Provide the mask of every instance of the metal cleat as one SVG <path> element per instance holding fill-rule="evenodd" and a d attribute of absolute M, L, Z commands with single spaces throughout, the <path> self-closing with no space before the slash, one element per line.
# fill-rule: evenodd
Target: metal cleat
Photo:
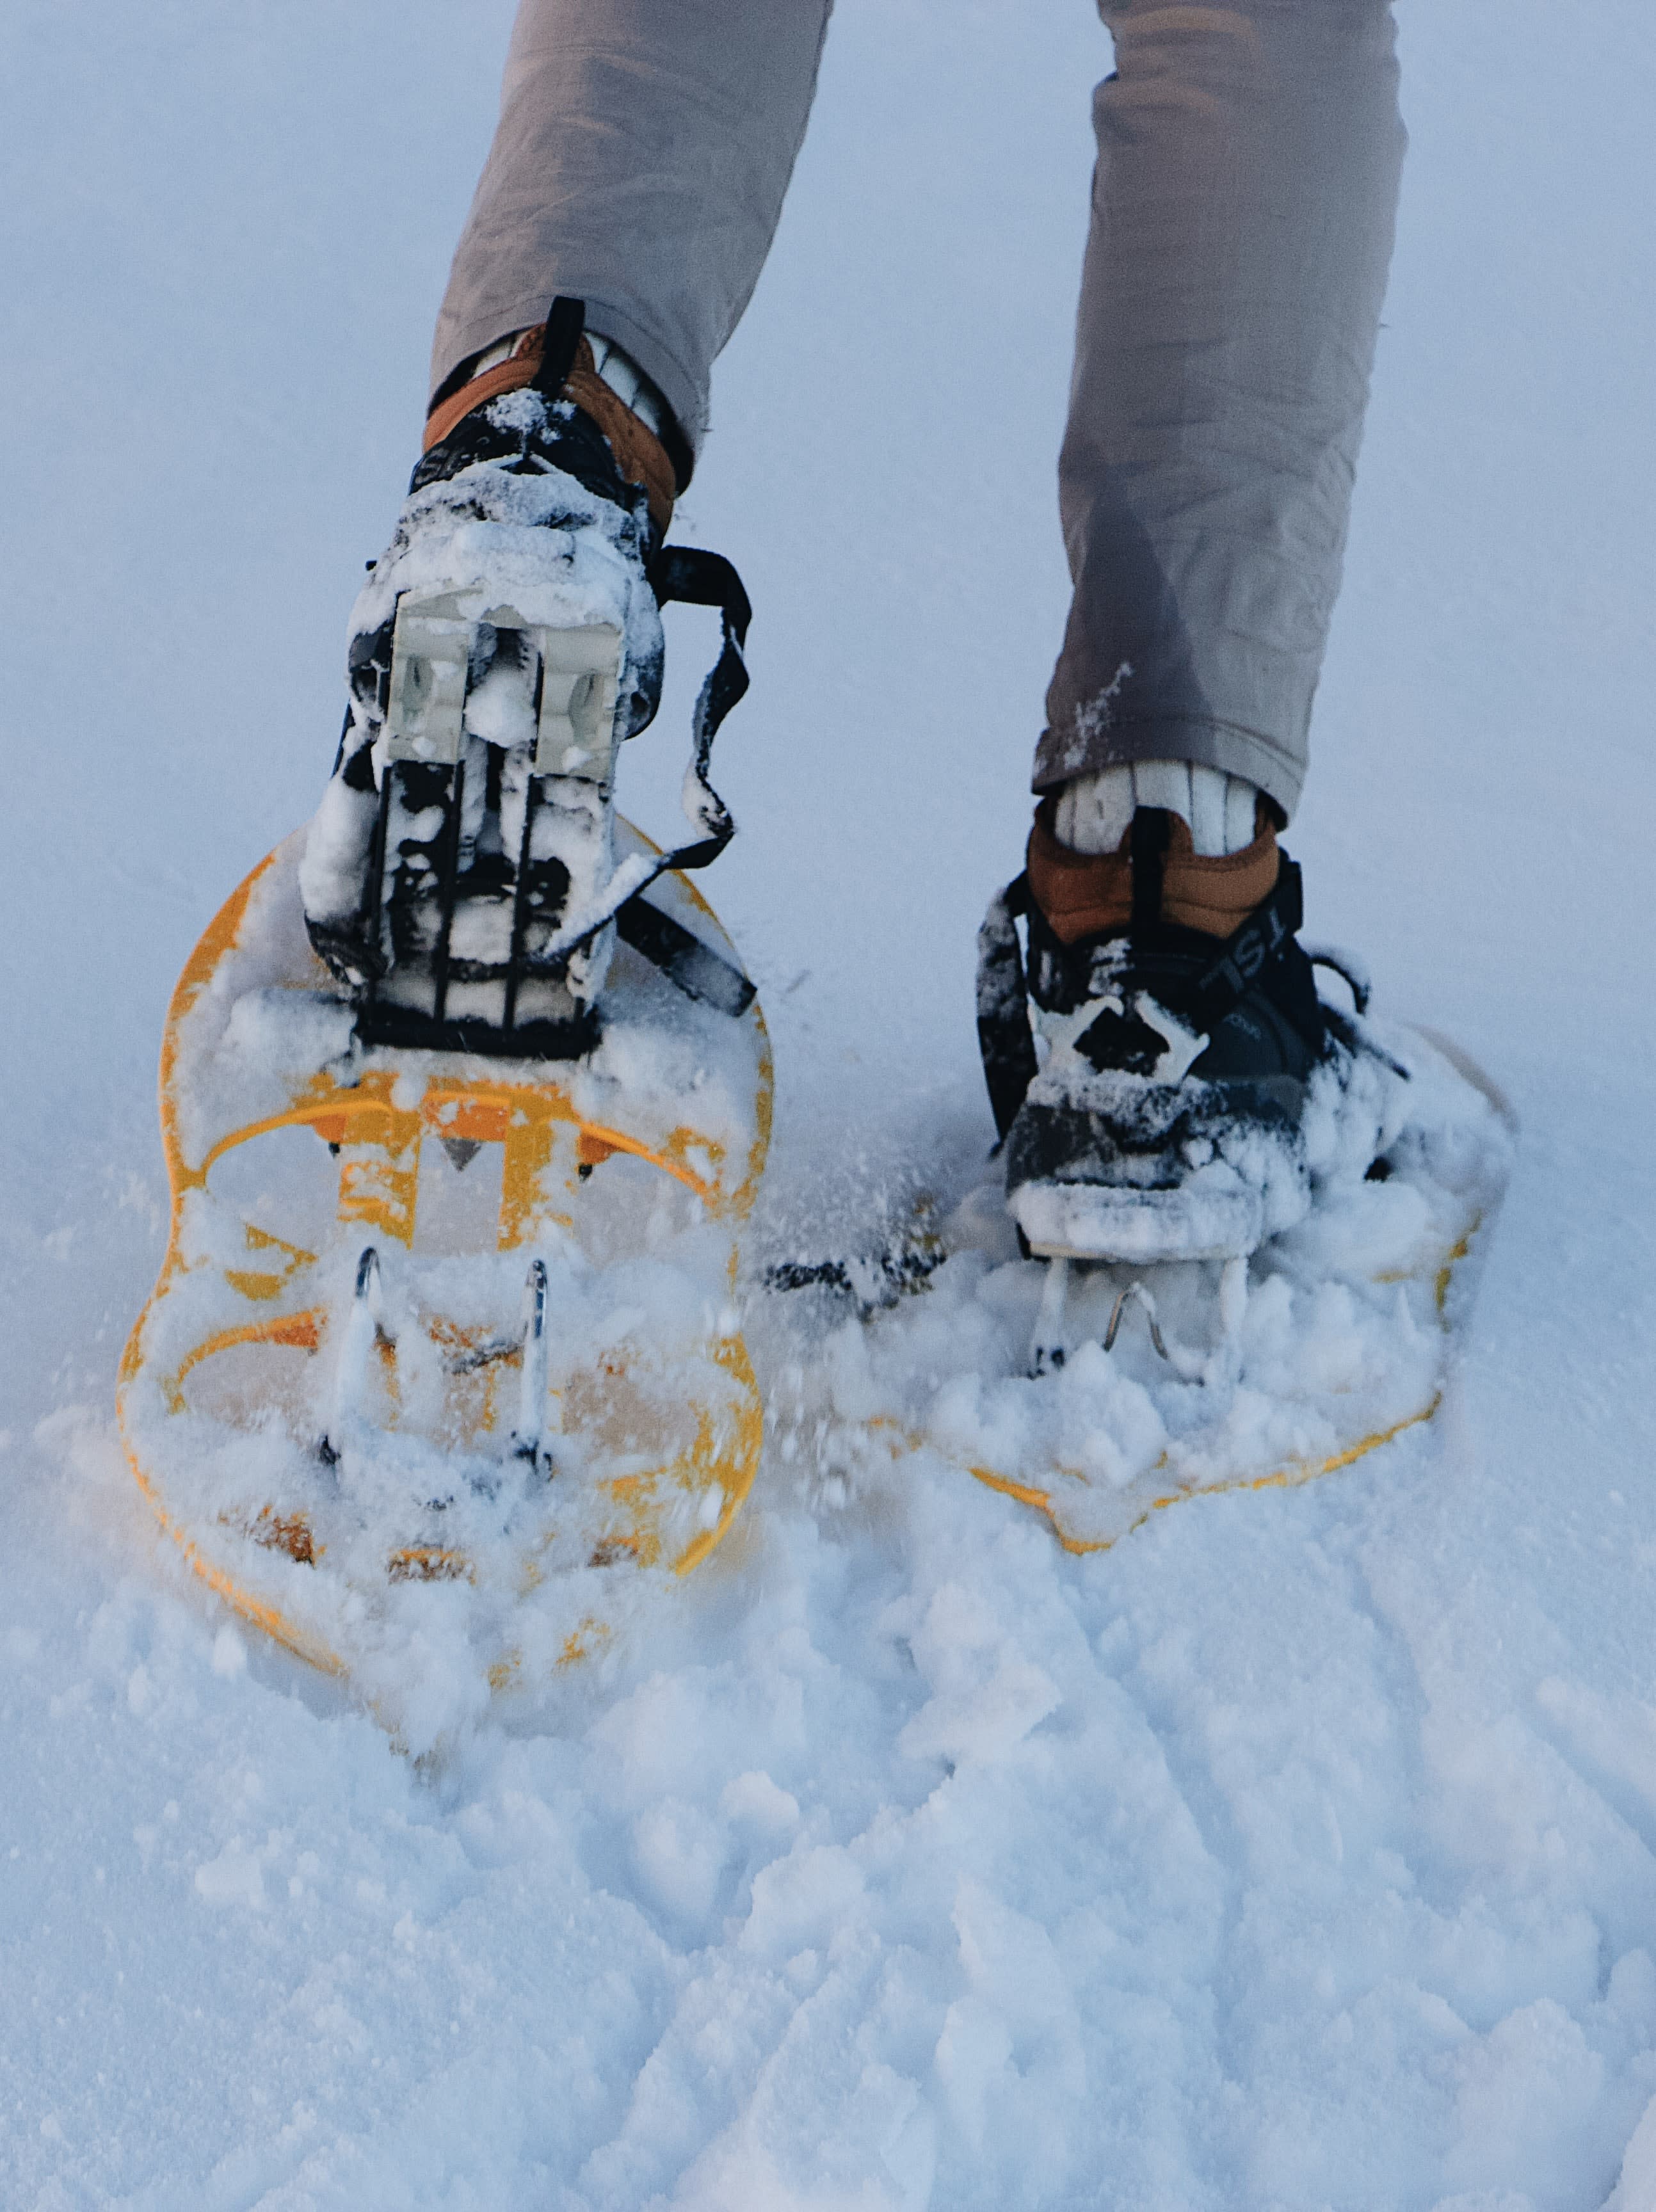
<path fill-rule="evenodd" d="M 545 1322 L 548 1278 L 545 1262 L 537 1256 L 530 1265 L 526 1283 L 519 1420 L 513 1438 L 513 1455 L 539 1468 L 549 1461 L 543 1444 L 547 1382 L 547 1352 Z"/>
<path fill-rule="evenodd" d="M 1064 1364 L 1066 1352 L 1063 1338 L 1063 1326 L 1069 1285 L 1070 1261 L 1065 1257 L 1049 1259 L 1031 1349 L 1031 1375 L 1038 1377 L 1058 1371 Z"/>
<path fill-rule="evenodd" d="M 383 1293 L 381 1266 L 376 1249 L 370 1244 L 361 1252 L 356 1273 L 352 1305 L 342 1335 L 332 1419 L 320 1446 L 321 1457 L 329 1464 L 337 1464 L 349 1432 L 362 1422 L 369 1355 L 382 1331 Z"/>

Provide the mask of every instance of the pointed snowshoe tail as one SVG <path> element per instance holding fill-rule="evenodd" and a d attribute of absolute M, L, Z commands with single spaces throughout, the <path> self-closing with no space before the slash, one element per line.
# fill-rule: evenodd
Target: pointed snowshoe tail
<path fill-rule="evenodd" d="M 1045 805 L 1037 815 L 1026 872 L 991 904 L 980 939 L 977 1017 L 984 1071 L 1005 1163 L 1008 1206 L 1029 1250 L 1040 1256 L 1142 1264 L 1239 1258 L 1306 1214 L 1312 1195 L 1304 1127 L 1314 1088 L 1336 1097 L 1365 1048 L 1360 1028 L 1319 1000 L 1312 957 L 1298 942 L 1303 908 L 1300 874 L 1265 822 L 1251 846 L 1224 859 L 1197 858 L 1181 817 L 1140 807 L 1117 853 L 1083 857 L 1057 843 Z"/>
<path fill-rule="evenodd" d="M 716 731 L 748 686 L 743 651 L 752 610 L 736 570 L 719 555 L 661 544 L 678 472 L 664 446 L 594 372 L 581 301 L 563 297 L 508 357 L 438 401 L 396 537 L 359 600 L 350 652 L 352 702 L 330 786 L 312 830 L 301 878 L 312 945 L 355 1000 L 364 1042 L 560 1060 L 586 1056 L 600 1036 L 599 1000 L 617 932 L 638 946 L 659 948 L 668 973 L 689 991 L 740 995 L 697 957 L 696 981 L 642 895 L 663 873 L 708 866 L 735 830 L 708 772 Z M 721 647 L 695 708 L 684 805 L 696 834 L 674 849 L 616 866 L 612 809 L 618 746 L 653 719 L 661 689 L 660 607 L 676 600 L 718 611 Z"/>

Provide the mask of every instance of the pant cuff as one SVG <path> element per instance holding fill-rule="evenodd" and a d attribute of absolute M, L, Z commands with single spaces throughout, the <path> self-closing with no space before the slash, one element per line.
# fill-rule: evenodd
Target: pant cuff
<path fill-rule="evenodd" d="M 1254 784 L 1290 817 L 1303 788 L 1306 764 L 1278 743 L 1259 732 L 1213 718 L 1173 715 L 1113 723 L 1081 744 L 1048 730 L 1038 747 L 1032 787 L 1038 794 L 1057 790 L 1073 779 L 1115 765 L 1155 760 L 1172 760 L 1207 766 Z"/>

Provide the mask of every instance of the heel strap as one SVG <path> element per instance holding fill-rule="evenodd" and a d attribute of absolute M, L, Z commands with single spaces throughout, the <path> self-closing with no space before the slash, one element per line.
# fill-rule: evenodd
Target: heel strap
<path fill-rule="evenodd" d="M 623 480 L 644 489 L 657 532 L 667 533 L 678 489 L 678 475 L 661 441 L 597 374 L 591 343 L 585 335 L 583 303 L 560 296 L 554 303 L 546 324 L 524 331 L 510 356 L 469 380 L 435 406 L 427 420 L 422 451 L 429 453 L 469 414 L 502 395 L 533 386 L 552 404 L 568 398 L 594 422 L 609 446 Z"/>

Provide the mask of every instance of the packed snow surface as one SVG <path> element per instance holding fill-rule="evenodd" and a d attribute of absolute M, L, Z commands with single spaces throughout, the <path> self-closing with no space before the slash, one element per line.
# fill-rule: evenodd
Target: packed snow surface
<path fill-rule="evenodd" d="M 1307 1487 L 1190 1500 L 1097 1557 L 1067 1556 L 1041 1518 L 923 1450 L 870 1478 L 784 1420 L 741 1520 L 656 1621 L 509 1722 L 484 1710 L 416 1760 L 352 1697 L 234 1622 L 158 1534 L 113 1438 L 114 1363 L 159 1263 L 166 1213 L 152 1083 L 167 992 L 228 889 L 314 806 L 339 723 L 344 626 L 368 556 L 384 547 L 417 444 L 431 317 L 492 121 L 510 0 L 294 0 L 281 9 L 13 0 L 0 31 L 7 282 L 3 569 L 6 1127 L 0 1332 L 0 2204 L 25 2212 L 1647 2212 L 1656 2202 L 1656 1522 L 1648 924 L 1651 781 L 1653 19 L 1629 0 L 1403 10 L 1410 164 L 1343 596 L 1318 708 L 1313 781 L 1288 841 L 1306 870 L 1310 932 L 1363 950 L 1382 1012 L 1453 1036 L 1511 1097 L 1523 1131 L 1468 1335 L 1436 1421 Z M 856 1251 L 869 1226 L 972 1186 L 990 1136 L 971 1038 L 973 935 L 986 898 L 1019 865 L 1028 754 L 1065 603 L 1051 485 L 1090 165 L 1087 96 L 1109 52 L 1091 9 L 843 0 L 777 252 L 719 374 L 715 435 L 674 534 L 734 557 L 754 596 L 753 690 L 720 745 L 740 837 L 708 884 L 760 981 L 777 1054 L 777 1138 L 752 1264 Z M 673 613 L 663 722 L 623 760 L 624 808 L 667 835 L 711 620 Z M 803 1352 L 803 1389 L 825 1389 L 840 1314 Z"/>

